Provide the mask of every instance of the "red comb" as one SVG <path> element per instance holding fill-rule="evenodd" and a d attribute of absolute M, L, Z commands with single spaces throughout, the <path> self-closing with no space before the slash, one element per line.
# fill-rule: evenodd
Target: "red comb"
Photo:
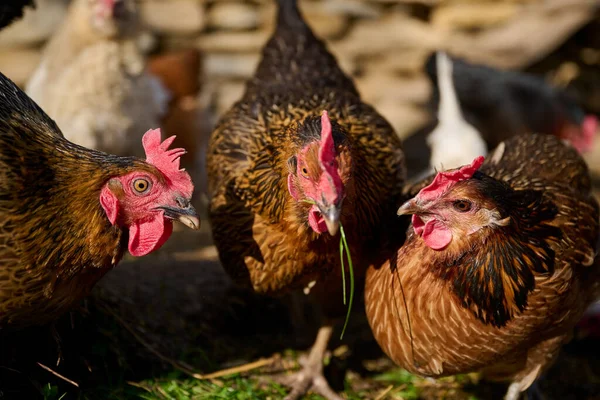
<path fill-rule="evenodd" d="M 321 119 L 321 141 L 319 149 L 319 160 L 326 170 L 329 170 L 332 164 L 335 159 L 336 152 L 335 151 L 335 145 L 332 133 L 332 129 L 331 124 L 327 111 L 323 111 Z"/>
<path fill-rule="evenodd" d="M 183 195 L 191 197 L 193 187 L 189 174 L 180 168 L 180 157 L 187 152 L 182 148 L 169 149 L 176 136 L 172 136 L 166 139 L 161 144 L 161 133 L 160 129 L 146 131 L 142 139 L 142 143 L 146 154 L 146 161 L 154 166 L 165 175 L 168 180 L 181 191 Z"/>
<path fill-rule="evenodd" d="M 467 165 L 455 170 L 446 172 L 438 172 L 432 183 L 420 191 L 417 196 L 418 200 L 430 201 L 435 199 L 440 196 L 456 183 L 465 180 L 470 179 L 473 175 L 481 166 L 484 161 L 484 156 L 479 156 L 469 165 Z"/>
<path fill-rule="evenodd" d="M 583 148 L 579 151 L 589 151 L 592 149 L 594 141 L 598 127 L 598 119 L 593 115 L 587 115 L 584 119 L 582 124 Z"/>

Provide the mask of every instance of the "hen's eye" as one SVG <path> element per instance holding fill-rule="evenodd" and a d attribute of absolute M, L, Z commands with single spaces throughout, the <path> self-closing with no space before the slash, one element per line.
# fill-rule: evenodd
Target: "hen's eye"
<path fill-rule="evenodd" d="M 150 187 L 150 182 L 146 179 L 140 178 L 133 181 L 132 185 L 135 191 L 139 194 L 141 194 L 147 192 Z"/>
<path fill-rule="evenodd" d="M 303 167 L 301 170 L 302 175 L 306 178 L 308 178 L 308 171 L 306 167 Z"/>
<path fill-rule="evenodd" d="M 457 200 L 453 202 L 453 205 L 455 209 L 461 212 L 465 212 L 469 211 L 472 207 L 472 203 L 470 201 L 464 200 Z"/>

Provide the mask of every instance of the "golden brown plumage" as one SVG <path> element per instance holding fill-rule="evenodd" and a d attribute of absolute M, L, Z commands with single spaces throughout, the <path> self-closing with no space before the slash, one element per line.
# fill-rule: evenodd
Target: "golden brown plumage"
<path fill-rule="evenodd" d="M 335 59 L 312 33 L 299 14 L 295 1 L 280 1 L 277 29 L 263 51 L 263 58 L 254 77 L 248 83 L 244 96 L 221 119 L 210 140 L 208 158 L 209 190 L 211 194 L 210 217 L 214 238 L 223 266 L 238 283 L 253 287 L 257 293 L 279 294 L 317 282 L 311 292 L 316 294 L 328 318 L 343 316 L 344 310 L 341 293 L 339 235 L 335 233 L 338 213 L 348 238 L 357 276 L 360 281 L 371 257 L 377 257 L 385 219 L 399 206 L 401 185 L 405 174 L 404 160 L 400 142 L 389 124 L 371 107 L 363 103 L 352 82 L 339 68 Z M 324 131 L 330 132 L 333 138 L 335 158 L 324 161 L 328 153 Z M 323 336 L 326 345 L 330 333 Z M 330 169 L 328 162 L 338 167 Z M 326 125 L 330 119 L 331 131 Z"/>
<path fill-rule="evenodd" d="M 504 379 L 513 381 L 506 398 L 515 399 L 549 366 L 597 290 L 600 264 L 595 258 L 598 235 L 598 205 L 590 193 L 591 185 L 587 167 L 575 150 L 564 145 L 554 136 L 528 135 L 510 139 L 500 145 L 473 177 L 456 183 L 429 202 L 416 198 L 403 205 L 399 212 L 413 214 L 413 223 L 418 225 L 435 221 L 434 231 L 439 228 L 450 236 L 449 244 L 436 251 L 427 244 L 445 243 L 447 236 L 424 231 L 420 235 L 410 225 L 405 243 L 389 261 L 368 271 L 365 293 L 367 315 L 378 343 L 395 362 L 413 373 L 435 377 L 480 370 L 490 379 Z M 413 196 L 432 181 L 428 179 L 411 189 Z"/>
<path fill-rule="evenodd" d="M 169 167 L 178 168 L 178 162 L 146 161 L 131 157 L 119 157 L 83 148 L 66 140 L 54 122 L 30 99 L 6 77 L 0 73 L 0 331 L 7 328 L 14 329 L 51 322 L 77 304 L 92 288 L 97 281 L 119 262 L 126 248 L 139 250 L 139 255 L 157 249 L 170 234 L 171 224 L 168 214 L 178 207 L 192 219 L 197 218 L 192 208 L 179 203 L 189 202 L 192 187 L 187 173 L 179 171 L 165 172 Z M 153 182 L 151 187 L 138 191 L 136 199 L 147 203 L 130 202 L 129 191 L 143 183 Z M 121 184 L 126 176 L 139 177 L 132 181 L 130 189 Z M 163 205 L 172 208 L 146 212 L 146 205 L 159 207 Z M 176 187 L 168 179 L 182 179 L 183 184 Z M 128 207 L 131 203 L 139 208 L 132 213 Z M 153 196 L 160 191 L 160 199 L 155 202 Z M 161 237 L 149 237 L 161 230 Z M 113 203 L 102 202 L 103 195 Z M 152 225 L 155 221 L 160 225 L 156 230 Z M 114 212 L 107 218 L 109 210 Z"/>

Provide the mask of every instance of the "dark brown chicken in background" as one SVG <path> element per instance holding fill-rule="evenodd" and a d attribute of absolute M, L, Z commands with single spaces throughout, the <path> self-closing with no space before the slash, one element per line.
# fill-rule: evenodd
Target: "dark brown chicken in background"
<path fill-rule="evenodd" d="M 183 149 L 167 149 L 171 141 L 160 142 L 160 131 L 151 131 L 145 135 L 143 144 L 147 154 L 147 160 L 130 157 L 119 157 L 81 147 L 66 140 L 54 122 L 24 93 L 7 78 L 0 73 L 0 330 L 22 328 L 50 323 L 75 306 L 107 272 L 117 265 L 127 248 L 135 256 L 141 256 L 157 249 L 168 239 L 172 229 L 172 220 L 176 219 L 195 229 L 199 228 L 199 220 L 190 202 L 193 186 L 187 173 L 179 169 L 179 157 L 184 153 Z"/>
<path fill-rule="evenodd" d="M 587 167 L 577 152 L 552 135 L 528 135 L 512 138 L 499 145 L 477 172 L 469 171 L 470 166 L 448 173 L 441 173 L 432 185 L 430 177 L 411 192 L 418 195 L 403 205 L 397 213 L 413 215 L 406 242 L 389 262 L 368 271 L 365 293 L 367 315 L 377 341 L 383 349 L 396 363 L 413 373 L 436 377 L 480 370 L 489 378 L 512 381 L 505 399 L 516 400 L 552 363 L 563 343 L 568 340 L 577 321 L 599 291 L 600 263 L 596 257 L 599 232 L 598 205 L 591 195 L 591 185 Z"/>
<path fill-rule="evenodd" d="M 210 218 L 215 243 L 223 266 L 237 282 L 263 294 L 276 295 L 303 288 L 309 290 L 324 312 L 323 323 L 304 369 L 294 378 L 293 389 L 288 398 L 297 398 L 311 389 L 330 399 L 339 399 L 322 376 L 323 359 L 333 328 L 333 320 L 342 317 L 346 310 L 342 302 L 342 286 L 338 227 L 342 224 L 348 238 L 354 264 L 354 272 L 360 283 L 371 258 L 379 255 L 380 237 L 385 234 L 385 223 L 399 206 L 401 186 L 405 175 L 404 159 L 400 141 L 389 124 L 371 107 L 363 103 L 352 82 L 339 68 L 335 59 L 304 22 L 294 0 L 280 0 L 277 27 L 263 51 L 263 57 L 242 98 L 220 120 L 210 139 L 208 157 L 209 191 L 211 195 Z"/>
<path fill-rule="evenodd" d="M 189 171 L 196 167 L 197 159 L 205 155 L 197 153 L 205 149 L 200 149 L 200 142 L 206 143 L 209 130 L 205 127 L 207 119 L 202 109 L 198 98 L 201 88 L 200 82 L 202 59 L 200 50 L 191 48 L 177 51 L 171 51 L 164 54 L 158 54 L 151 57 L 148 62 L 148 71 L 158 78 L 171 95 L 166 114 L 161 122 L 164 130 L 168 135 L 171 131 L 176 134 L 180 145 L 188 151 L 186 159 L 182 161 L 182 165 Z M 197 179 L 193 180 L 198 185 Z"/>
<path fill-rule="evenodd" d="M 13 22 L 23 17 L 25 9 L 25 7 L 35 8 L 35 4 L 33 0 L 3 0 L 0 5 L 0 29 L 1 29 L 9 25 Z"/>
<path fill-rule="evenodd" d="M 488 145 L 488 149 L 493 149 L 501 142 L 513 136 L 534 132 L 552 135 L 571 142 L 581 152 L 589 151 L 597 131 L 588 129 L 590 118 L 597 119 L 592 116 L 586 116 L 574 97 L 564 90 L 552 86 L 537 76 L 523 72 L 499 70 L 488 66 L 470 63 L 457 57 L 451 57 L 453 64 L 453 79 L 459 103 L 467 121 L 476 127 Z M 439 100 L 437 85 L 437 72 L 435 66 L 435 53 L 427 59 L 425 69 L 434 89 L 432 101 L 436 105 Z"/>

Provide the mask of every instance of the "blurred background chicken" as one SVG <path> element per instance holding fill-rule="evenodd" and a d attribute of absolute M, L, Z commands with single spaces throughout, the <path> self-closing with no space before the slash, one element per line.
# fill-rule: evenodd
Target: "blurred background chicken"
<path fill-rule="evenodd" d="M 599 219 L 598 203 L 592 196 L 588 168 L 577 152 L 550 135 L 525 135 L 512 138 L 500 144 L 483 164 L 483 156 L 459 169 L 441 172 L 414 188 L 419 192 L 398 210 L 398 215 L 413 215 L 406 242 L 387 263 L 368 271 L 365 296 L 367 314 L 376 339 L 388 356 L 408 371 L 426 376 L 437 377 L 482 370 L 488 379 L 511 381 L 505 400 L 516 400 L 555 360 L 563 344 L 571 338 L 573 328 L 588 306 L 600 293 L 600 261 L 598 257 Z"/>
<path fill-rule="evenodd" d="M 417 140 L 423 133 L 428 132 L 426 142 L 430 149 L 429 168 L 424 167 L 424 156 L 419 160 L 409 158 L 409 167 L 421 169 L 416 181 L 436 169 L 456 168 L 469 162 L 478 155 L 483 155 L 507 138 L 533 132 L 557 136 L 583 153 L 588 153 L 594 148 L 598 125 L 597 116 L 586 115 L 573 96 L 561 89 L 552 86 L 536 76 L 512 71 L 505 71 L 451 57 L 442 52 L 435 52 L 428 57 L 424 67 L 432 86 L 431 107 L 438 113 L 434 128 L 430 124 L 408 141 Z"/>
<path fill-rule="evenodd" d="M 141 155 L 138 145 L 142 134 L 149 128 L 158 128 L 167 112 L 171 96 L 159 79 L 147 72 L 146 58 L 139 46 L 138 38 L 141 31 L 135 0 L 75 0 L 70 5 L 66 19 L 45 47 L 40 65 L 26 85 L 26 92 L 53 118 L 69 140 L 86 147 L 122 155 L 127 154 Z"/>
<path fill-rule="evenodd" d="M 461 111 L 461 106 L 455 90 L 453 76 L 453 63 L 445 53 L 439 52 L 435 58 L 439 99 L 437 109 L 437 125 L 427 138 L 427 142 L 431 150 L 430 167 L 428 174 L 435 170 L 439 170 L 455 168 L 468 163 L 477 156 L 483 156 L 487 154 L 487 145 L 478 130 L 466 121 Z"/>

